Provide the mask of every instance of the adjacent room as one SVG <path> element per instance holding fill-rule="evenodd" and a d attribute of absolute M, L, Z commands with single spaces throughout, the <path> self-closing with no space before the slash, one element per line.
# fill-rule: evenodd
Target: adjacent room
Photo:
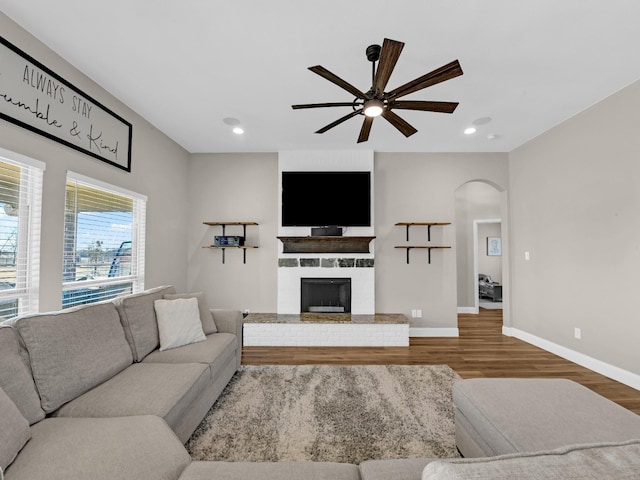
<path fill-rule="evenodd" d="M 204 2 L 0 0 L 0 358 L 0 480 L 77 479 L 279 479 L 640 478 L 640 327 L 634 319 L 640 257 L 640 137 L 634 131 L 640 120 L 639 3 L 628 0 L 364 2 Z"/>

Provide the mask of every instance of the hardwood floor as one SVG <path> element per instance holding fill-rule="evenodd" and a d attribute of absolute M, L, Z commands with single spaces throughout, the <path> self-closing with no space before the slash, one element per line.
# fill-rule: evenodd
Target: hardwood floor
<path fill-rule="evenodd" d="M 640 391 L 634 389 L 520 340 L 502 335 L 502 310 L 492 310 L 480 309 L 480 315 L 459 314 L 459 338 L 411 337 L 409 348 L 403 347 L 243 347 L 242 361 L 244 365 L 342 364 L 346 365 L 369 364 L 447 364 L 464 378 L 493 377 L 561 377 L 574 380 L 630 410 L 640 415 Z"/>

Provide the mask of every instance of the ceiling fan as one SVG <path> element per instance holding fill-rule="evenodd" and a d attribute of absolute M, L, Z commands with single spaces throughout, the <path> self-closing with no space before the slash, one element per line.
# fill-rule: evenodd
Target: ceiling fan
<path fill-rule="evenodd" d="M 381 116 L 388 121 L 407 138 L 418 131 L 392 110 L 412 110 L 448 113 L 453 113 L 457 106 L 457 102 L 420 101 L 416 100 L 397 100 L 400 98 L 433 85 L 449 80 L 464 74 L 457 59 L 452 62 L 388 92 L 385 89 L 405 43 L 385 38 L 382 47 L 378 45 L 371 45 L 366 50 L 367 59 L 372 63 L 372 86 L 367 92 L 363 92 L 323 67 L 318 65 L 308 69 L 357 97 L 351 102 L 340 102 L 292 105 L 292 109 L 302 109 L 328 107 L 342 107 L 351 106 L 353 110 L 348 114 L 329 124 L 315 132 L 321 134 L 355 116 L 361 114 L 365 116 L 358 139 L 358 144 L 368 140 L 373 121 L 376 116 Z"/>

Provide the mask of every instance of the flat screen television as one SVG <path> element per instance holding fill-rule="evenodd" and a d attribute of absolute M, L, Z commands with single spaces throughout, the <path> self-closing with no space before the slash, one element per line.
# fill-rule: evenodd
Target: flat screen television
<path fill-rule="evenodd" d="M 282 173 L 282 226 L 318 227 L 331 226 L 371 226 L 371 173 L 366 171 L 286 171 Z"/>

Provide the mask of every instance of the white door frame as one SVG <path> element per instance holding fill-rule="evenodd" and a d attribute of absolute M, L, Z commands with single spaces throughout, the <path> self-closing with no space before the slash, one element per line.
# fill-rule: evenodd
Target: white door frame
<path fill-rule="evenodd" d="M 479 219 L 473 220 L 473 270 L 474 274 L 473 278 L 474 292 L 474 313 L 479 314 L 479 296 L 478 273 L 479 275 L 478 258 L 479 253 L 478 248 L 478 224 L 500 224 L 502 228 L 502 220 L 498 218 L 496 219 Z M 502 267 L 504 270 L 504 261 Z"/>

